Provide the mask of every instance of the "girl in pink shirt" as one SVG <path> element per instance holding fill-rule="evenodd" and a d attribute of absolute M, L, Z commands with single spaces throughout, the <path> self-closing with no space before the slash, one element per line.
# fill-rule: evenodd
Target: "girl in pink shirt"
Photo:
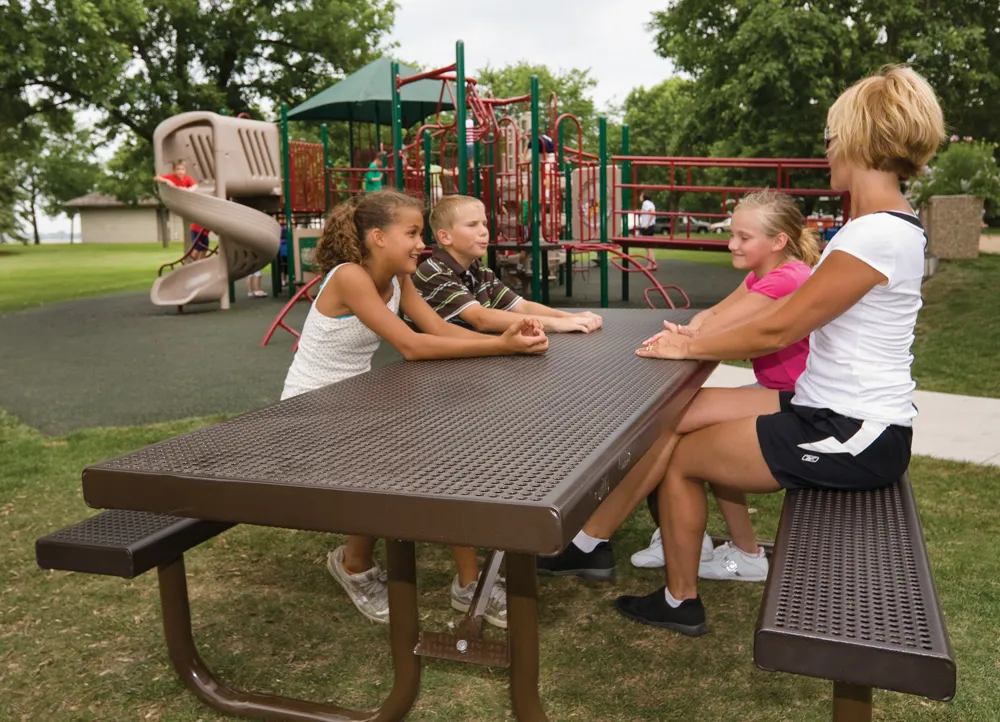
<path fill-rule="evenodd" d="M 818 236 L 813 230 L 805 228 L 802 214 L 790 196 L 771 190 L 764 190 L 745 195 L 737 206 L 732 217 L 732 234 L 729 245 L 734 267 L 749 271 L 744 281 L 723 301 L 693 317 L 687 326 L 664 323 L 668 331 L 697 335 L 703 332 L 714 332 L 739 325 L 770 311 L 777 301 L 795 292 L 808 278 L 820 255 Z M 727 492 L 716 497 L 734 541 L 713 549 L 710 537 L 704 537 L 699 576 L 710 579 L 734 579 L 746 581 L 764 581 L 769 564 L 755 542 L 744 496 L 739 493 Z M 792 392 L 799 375 L 804 372 L 810 339 L 806 337 L 781 350 L 752 360 L 757 383 L 750 386 Z M 632 555 L 633 565 L 643 567 L 662 567 L 665 561 L 658 528 L 649 548 Z M 655 491 L 649 498 L 650 509 L 656 519 Z"/>
<path fill-rule="evenodd" d="M 732 234 L 729 245 L 735 268 L 750 271 L 744 281 L 720 303 L 697 314 L 685 328 L 666 323 L 668 329 L 694 334 L 704 331 L 716 332 L 745 322 L 767 311 L 775 301 L 794 292 L 809 278 L 812 266 L 820 259 L 818 236 L 814 231 L 803 227 L 804 220 L 797 206 L 789 196 L 769 189 L 746 195 L 737 206 L 732 219 Z M 785 391 L 794 390 L 796 380 L 804 369 L 810 341 L 806 337 L 779 351 L 752 360 L 758 386 Z"/>

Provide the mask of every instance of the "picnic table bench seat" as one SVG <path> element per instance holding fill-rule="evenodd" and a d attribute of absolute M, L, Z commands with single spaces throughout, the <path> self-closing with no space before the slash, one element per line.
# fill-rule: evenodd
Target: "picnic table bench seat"
<path fill-rule="evenodd" d="M 906 476 L 896 485 L 874 491 L 852 492 L 789 490 L 786 494 L 755 634 L 754 659 L 760 668 L 826 679 L 834 681 L 833 719 L 838 722 L 871 720 L 873 687 L 945 701 L 955 696 L 956 667 L 938 601 L 911 484 Z"/>
<path fill-rule="evenodd" d="M 40 568 L 115 576 L 130 579 L 138 576 L 153 568 L 175 560 L 189 550 L 227 530 L 233 524 L 183 518 L 160 514 L 122 510 L 107 510 L 36 541 L 36 558 Z"/>

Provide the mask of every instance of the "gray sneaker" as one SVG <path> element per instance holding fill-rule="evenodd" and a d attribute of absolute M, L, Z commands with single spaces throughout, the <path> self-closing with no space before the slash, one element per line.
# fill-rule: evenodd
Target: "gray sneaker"
<path fill-rule="evenodd" d="M 385 572 L 376 565 L 361 574 L 350 574 L 343 565 L 345 546 L 341 546 L 328 553 L 327 560 L 328 571 L 344 590 L 359 612 L 373 622 L 384 624 L 389 623 L 389 612 L 387 578 Z"/>
<path fill-rule="evenodd" d="M 507 629 L 507 601 L 503 578 L 498 577 L 493 587 L 488 605 L 483 618 L 490 624 L 498 628 Z M 477 587 L 477 582 L 472 582 L 464 587 L 460 587 L 458 575 L 456 574 L 451 585 L 451 605 L 454 610 L 468 613 Z"/>

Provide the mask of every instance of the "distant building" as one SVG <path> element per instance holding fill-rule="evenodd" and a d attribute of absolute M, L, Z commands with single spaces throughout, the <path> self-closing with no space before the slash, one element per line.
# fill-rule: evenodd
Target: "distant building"
<path fill-rule="evenodd" d="M 162 243 L 164 234 L 168 241 L 179 241 L 184 239 L 182 219 L 161 207 L 155 199 L 144 199 L 133 205 L 126 204 L 111 196 L 94 192 L 65 203 L 67 207 L 77 209 L 80 215 L 82 243 Z"/>

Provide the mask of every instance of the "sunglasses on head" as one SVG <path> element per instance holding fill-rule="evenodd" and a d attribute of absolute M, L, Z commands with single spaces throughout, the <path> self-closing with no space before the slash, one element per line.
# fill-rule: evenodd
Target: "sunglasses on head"
<path fill-rule="evenodd" d="M 828 125 L 824 130 L 824 138 L 825 147 L 828 151 L 832 141 L 836 136 L 832 134 Z"/>

